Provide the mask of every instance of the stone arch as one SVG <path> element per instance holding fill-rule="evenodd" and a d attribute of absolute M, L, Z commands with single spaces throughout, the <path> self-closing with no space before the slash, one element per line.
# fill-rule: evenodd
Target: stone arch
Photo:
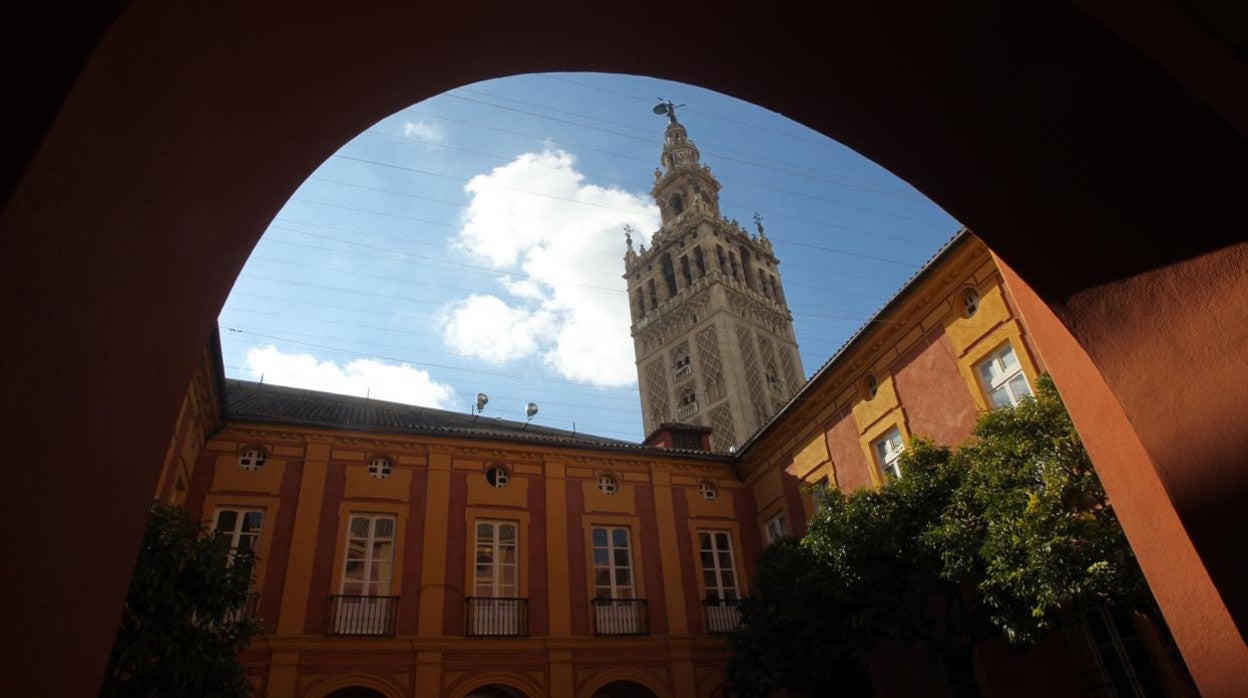
<path fill-rule="evenodd" d="M 1243 429 L 1245 377 L 1208 352 L 1248 341 L 1243 233 L 1242 192 L 1248 189 L 1248 113 L 1241 108 L 1243 67 L 1214 37 L 1164 3 L 1122 10 L 1105 1 L 1020 9 L 1006 3 L 987 9 L 915 4 L 904 27 L 869 4 L 837 8 L 837 21 L 793 24 L 786 17 L 660 5 L 620 12 L 586 30 L 581 6 L 570 2 L 538 20 L 518 7 L 498 6 L 492 26 L 411 41 L 406 28 L 429 21 L 416 6 L 307 10 L 293 29 L 281 4 L 262 8 L 141 3 L 107 5 L 68 27 L 15 24 L 48 60 L 21 65 L 16 98 L 37 98 L 18 118 L 16 155 L 0 163 L 5 200 L 0 228 L 0 302 L 10 329 L 0 353 L 6 387 L 3 408 L 15 463 L 56 458 L 59 466 L 10 483 L 1 522 L 12 528 L 52 507 L 69 512 L 43 530 L 41 558 L 17 540 L 0 547 L 42 578 L 72 579 L 88 565 L 95 574 L 64 589 L 27 590 L 24 608 L 53 609 L 66 591 L 77 599 L 72 618 L 21 611 L 3 616 L 8 635 L 35 635 L 51 622 L 76 628 L 72 642 L 16 649 L 12 661 L 33 668 L 10 691 L 89 694 L 101 673 L 158 466 L 117 473 L 86 466 L 103 454 L 126 453 L 134 464 L 159 464 L 188 373 L 224 297 L 266 222 L 307 171 L 377 117 L 452 87 L 499 75 L 562 69 L 621 70 L 683 80 L 756 102 L 841 141 L 903 177 L 981 234 L 1008 267 L 1006 278 L 1081 431 L 1094 430 L 1086 443 L 1197 683 L 1210 694 L 1248 684 L 1248 566 L 1240 549 L 1248 435 Z M 677 25 L 696 23 L 713 36 L 752 30 L 751 51 L 692 53 L 673 63 L 666 52 L 636 53 L 631 38 L 649 32 L 659 11 Z M 867 64 L 853 59 L 883 43 L 904 47 L 890 59 Z M 448 6 L 437 18 L 454 27 L 470 9 Z M 312 94 L 336 109 L 300 110 Z M 98 501 L 62 488 L 71 477 L 78 492 L 110 492 Z M 64 439 L 65 423 L 97 438 Z M 182 149 L 172 164 L 163 145 L 177 141 Z M 57 343 L 35 328 L 54 321 Z M 230 34 L 228 48 L 199 38 Z M 327 55 L 327 41 L 355 49 Z M 301 138 L 285 137 L 297 119 Z M 287 50 L 271 51 L 275 34 Z M 926 70 L 909 70 L 920 55 Z"/>
<path fill-rule="evenodd" d="M 305 698 L 337 698 L 334 693 L 341 690 L 356 688 L 370 689 L 379 693 L 386 698 L 404 698 L 407 694 L 406 688 L 388 680 L 372 675 L 357 672 L 332 676 L 314 684 L 303 694 Z"/>
<path fill-rule="evenodd" d="M 500 686 L 521 693 L 527 698 L 540 698 L 546 694 L 544 687 L 537 683 L 532 678 L 522 674 L 513 672 L 495 671 L 472 675 L 460 680 L 448 687 L 448 698 L 466 698 L 474 691 L 491 686 Z"/>
<path fill-rule="evenodd" d="M 585 685 L 578 694 L 582 698 L 594 698 L 596 693 L 611 684 L 618 682 L 627 682 L 636 684 L 650 691 L 658 698 L 673 698 L 673 695 L 668 687 L 649 674 L 636 669 L 611 669 L 603 672 L 591 678 Z"/>

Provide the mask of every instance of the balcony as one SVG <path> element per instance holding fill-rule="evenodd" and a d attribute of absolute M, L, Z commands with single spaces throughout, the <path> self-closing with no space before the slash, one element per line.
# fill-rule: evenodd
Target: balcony
<path fill-rule="evenodd" d="M 492 636 L 497 637 L 521 637 L 529 635 L 527 598 L 483 597 L 467 597 L 466 601 L 466 635 L 476 637 Z"/>
<path fill-rule="evenodd" d="M 595 636 L 626 636 L 649 635 L 648 605 L 646 599 L 613 599 L 600 598 L 592 600 Z"/>
<path fill-rule="evenodd" d="M 336 595 L 330 597 L 327 611 L 326 634 L 345 636 L 394 636 L 395 626 L 399 596 L 352 596 Z"/>
<path fill-rule="evenodd" d="M 738 599 L 723 599 L 711 598 L 703 601 L 704 614 L 706 627 L 708 634 L 730 634 L 736 631 L 741 625 L 741 618 Z"/>
<path fill-rule="evenodd" d="M 686 357 L 685 363 L 678 364 L 673 369 L 673 380 L 678 381 L 693 374 L 691 365 Z"/>
<path fill-rule="evenodd" d="M 677 408 L 677 418 L 681 420 L 687 419 L 698 413 L 699 409 L 698 403 L 696 400 L 691 402 L 679 405 Z"/>

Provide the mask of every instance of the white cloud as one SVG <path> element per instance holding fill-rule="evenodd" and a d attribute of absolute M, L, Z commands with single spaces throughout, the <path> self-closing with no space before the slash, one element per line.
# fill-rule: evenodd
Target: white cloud
<path fill-rule="evenodd" d="M 503 300 L 495 296 L 474 294 L 465 299 L 454 303 L 446 309 L 442 319 L 444 340 L 458 355 L 477 358 L 496 364 L 531 356 L 553 329 L 552 314 L 543 311 L 531 312 L 525 309 L 511 307 Z"/>
<path fill-rule="evenodd" d="M 544 363 L 566 378 L 607 386 L 628 386 L 636 383 L 626 286 L 623 279 L 624 225 L 632 225 L 635 245 L 647 242 L 650 231 L 657 227 L 658 211 L 649 196 L 585 183 L 572 154 L 549 148 L 540 153 L 526 153 L 507 164 L 471 179 L 464 189 L 470 197 L 454 247 L 497 268 L 507 298 L 475 295 L 446 307 L 443 317 L 443 340 L 456 352 L 498 362 L 540 356 Z"/>
<path fill-rule="evenodd" d="M 376 399 L 439 408 L 444 408 L 452 404 L 455 391 L 448 385 L 434 381 L 427 371 L 416 369 L 405 363 L 396 365 L 370 359 L 356 359 L 342 366 L 332 361 L 319 361 L 311 354 L 287 354 L 270 345 L 265 347 L 251 347 L 246 354 L 246 369 L 255 380 L 263 377 L 265 383 L 292 386 L 347 395 L 366 396 Z"/>
<path fill-rule="evenodd" d="M 420 141 L 424 141 L 432 143 L 442 143 L 445 139 L 445 135 L 441 128 L 435 124 L 427 124 L 421 121 L 413 121 L 409 120 L 404 122 L 403 133 L 405 137 Z"/>

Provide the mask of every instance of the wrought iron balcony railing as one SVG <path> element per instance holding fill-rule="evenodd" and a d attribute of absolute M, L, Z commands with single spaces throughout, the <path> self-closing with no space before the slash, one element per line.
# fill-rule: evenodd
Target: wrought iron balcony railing
<path fill-rule="evenodd" d="M 399 596 L 354 596 L 336 595 L 330 597 L 327 612 L 326 635 L 378 636 L 394 636 L 395 626 Z"/>
<path fill-rule="evenodd" d="M 650 635 L 649 623 L 648 606 L 646 599 L 617 599 L 597 598 L 592 601 L 595 634 L 605 636 Z"/>
<path fill-rule="evenodd" d="M 706 628 L 709 634 L 730 634 L 736 631 L 741 625 L 741 617 L 738 599 L 728 599 L 708 598 L 703 603 Z"/>
<path fill-rule="evenodd" d="M 466 601 L 466 635 L 471 636 L 489 636 L 512 637 L 527 636 L 529 632 L 528 621 L 528 598 L 492 597 L 467 597 Z"/>
<path fill-rule="evenodd" d="M 677 415 L 678 419 L 686 419 L 698 413 L 699 406 L 696 400 L 685 404 L 679 405 L 677 409 Z"/>

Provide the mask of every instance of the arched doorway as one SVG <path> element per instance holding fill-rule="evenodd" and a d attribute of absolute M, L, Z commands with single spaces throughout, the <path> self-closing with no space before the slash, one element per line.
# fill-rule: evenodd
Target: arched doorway
<path fill-rule="evenodd" d="M 1023 9 L 1008 5 L 960 9 L 916 3 L 899 23 L 895 13 L 865 5 L 837 7 L 835 20 L 794 23 L 787 14 L 658 5 L 619 11 L 587 27 L 583 6 L 569 2 L 538 18 L 519 6 L 493 8 L 494 23 L 411 39 L 409 27 L 429 24 L 426 8 L 396 4 L 372 10 L 304 9 L 293 28 L 286 8 L 189 7 L 139 2 L 84 29 L 47 16 L 43 33 L 16 21 L 7 28 L 70 54 L 13 66 L 18 92 L 56 95 L 26 116 L 24 154 L 5 171 L 17 184 L 5 204 L 0 242 L 0 306 L 7 323 L 0 359 L 11 463 L 57 465 L 29 469 L 9 483 L 0 523 L 10 530 L 42 520 L 39 540 L 7 539 L 5 556 L 25 561 L 29 576 L 66 582 L 12 593 L 2 622 L 9 635 L 26 636 L 57 628 L 72 642 L 16 649 L 10 660 L 31 669 L 27 692 L 90 693 L 102 672 L 156 468 L 92 468 L 102 456 L 159 464 L 189 371 L 227 291 L 267 219 L 314 163 L 375 116 L 482 77 L 556 69 L 631 70 L 696 83 L 758 102 L 836 138 L 903 176 L 976 230 L 1017 271 L 1015 291 L 1080 428 L 1114 418 L 1087 444 L 1193 672 L 1206 693 L 1234 692 L 1248 672 L 1248 565 L 1240 549 L 1248 435 L 1242 428 L 1244 376 L 1219 350 L 1248 342 L 1242 192 L 1248 189 L 1248 123 L 1241 108 L 1243 66 L 1193 24 L 1161 3 L 1127 12 L 1096 2 Z M 638 51 L 634 37 L 652 34 L 656 15 L 668 26 L 699 26 L 703 36 L 751 36 L 750 51 Z M 474 8 L 448 5 L 436 18 L 446 27 L 471 24 Z M 881 46 L 901 47 L 881 60 L 863 62 Z M 42 71 L 64 90 L 45 88 Z M 310 100 L 335 107 L 308 111 Z"/>
<path fill-rule="evenodd" d="M 593 698 L 657 698 L 656 694 L 644 686 L 635 682 L 626 681 L 614 681 L 601 688 L 593 694 Z"/>

